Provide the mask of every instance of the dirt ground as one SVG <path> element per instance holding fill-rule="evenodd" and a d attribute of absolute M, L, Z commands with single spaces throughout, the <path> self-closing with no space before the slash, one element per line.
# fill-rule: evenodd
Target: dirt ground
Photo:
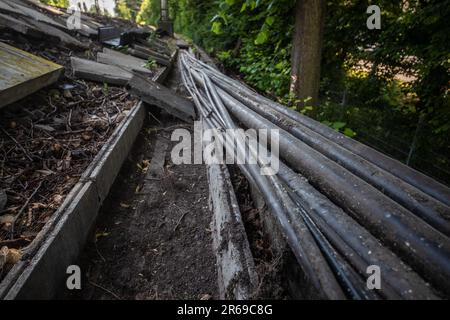
<path fill-rule="evenodd" d="M 69 294 L 69 298 L 86 299 L 218 299 L 216 260 L 212 246 L 211 224 L 212 216 L 208 203 L 208 185 L 205 165 L 173 165 L 170 158 L 170 152 L 176 143 L 170 141 L 172 131 L 177 128 L 185 128 L 192 132 L 193 126 L 185 124 L 154 108 L 150 108 L 149 119 L 142 130 L 109 195 L 102 208 L 92 237 L 80 259 L 80 264 L 84 278 L 82 291 L 75 295 Z M 186 94 L 179 80 L 178 69 L 175 68 L 165 85 L 182 95 Z M 162 169 L 159 175 L 150 174 L 154 166 L 152 159 L 156 160 L 164 150 L 155 150 L 160 143 L 167 144 L 165 161 L 156 164 L 157 170 Z"/>
<path fill-rule="evenodd" d="M 112 190 L 102 209 L 92 238 L 80 260 L 84 278 L 81 294 L 69 297 L 87 299 L 204 299 L 217 298 L 217 278 L 210 226 L 212 216 L 208 206 L 208 190 L 205 166 L 199 165 L 187 165 L 173 166 L 170 161 L 170 151 L 166 155 L 166 161 L 161 179 L 145 180 L 146 175 L 143 171 L 153 157 L 156 138 L 170 140 L 171 130 L 153 130 L 150 123 L 141 133 Z M 142 194 L 146 184 L 150 184 L 151 194 Z M 163 121 L 167 127 L 179 125 L 178 122 Z"/>

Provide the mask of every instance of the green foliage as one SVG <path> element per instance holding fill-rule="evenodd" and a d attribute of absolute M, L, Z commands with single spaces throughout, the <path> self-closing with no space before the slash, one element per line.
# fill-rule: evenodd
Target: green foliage
<path fill-rule="evenodd" d="M 394 108 L 403 111 L 427 113 L 429 121 L 437 130 L 450 121 L 450 107 L 448 97 L 448 91 L 450 59 L 448 48 L 450 28 L 446 20 L 450 13 L 449 2 L 432 0 L 426 1 L 412 0 L 407 2 L 398 0 L 385 0 L 376 2 L 382 8 L 382 29 L 374 31 L 364 28 L 366 16 L 361 14 L 368 5 L 368 1 L 333 1 L 328 4 L 328 20 L 326 25 L 324 49 L 324 66 L 325 74 L 322 90 L 347 90 L 352 93 L 352 103 L 363 103 L 378 108 Z M 346 76 L 346 70 L 353 68 L 362 61 L 370 63 L 369 75 L 362 80 Z M 407 85 L 393 81 L 394 76 L 399 74 L 412 77 L 413 81 Z"/>
<path fill-rule="evenodd" d="M 402 159 L 417 128 L 418 119 L 424 116 L 424 137 L 418 140 L 417 151 L 423 154 L 434 152 L 450 155 L 450 148 L 447 140 L 450 132 L 449 72 L 450 68 L 450 53 L 447 46 L 450 41 L 450 26 L 447 21 L 450 14 L 449 0 L 379 0 L 375 3 L 370 0 L 327 0 L 321 74 L 321 104 L 313 109 L 303 100 L 305 106 L 297 111 L 321 121 L 350 137 L 356 137 Z M 218 58 L 228 70 L 261 92 L 294 109 L 299 104 L 297 98 L 289 93 L 291 65 L 291 54 L 296 0 L 169 0 L 170 14 L 174 24 L 175 32 L 182 34 Z M 159 18 L 160 0 L 117 0 L 117 12 L 126 19 L 134 19 L 139 23 L 156 24 Z M 366 26 L 366 9 L 371 4 L 377 4 L 381 9 L 382 17 L 381 30 L 369 30 Z M 385 148 L 387 138 L 403 142 L 393 148 Z M 69 1 L 46 0 L 42 2 L 53 4 Z M 438 161 L 448 167 L 448 161 Z M 376 134 L 376 138 L 370 138 L 370 133 Z"/>
<path fill-rule="evenodd" d="M 108 95 L 109 93 L 109 87 L 108 83 L 103 83 L 103 91 L 104 95 Z"/>
<path fill-rule="evenodd" d="M 69 0 L 40 0 L 41 2 L 45 4 L 62 8 L 66 8 L 69 7 Z"/>
<path fill-rule="evenodd" d="M 129 20 L 133 18 L 132 12 L 126 1 L 127 0 L 116 0 L 116 11 L 119 17 Z"/>
<path fill-rule="evenodd" d="M 150 59 L 146 62 L 145 67 L 151 70 L 154 70 L 157 66 L 157 65 L 156 61 L 155 61 L 151 59 Z"/>
<path fill-rule="evenodd" d="M 159 19 L 160 13 L 160 1 L 158 0 L 143 0 L 140 6 L 140 8 L 137 14 L 136 18 L 136 22 L 139 23 L 155 25 Z"/>
<path fill-rule="evenodd" d="M 351 129 L 352 128 L 347 127 L 347 123 L 345 122 L 338 121 L 332 122 L 333 121 L 324 120 L 322 123 L 334 129 L 335 130 L 345 134 L 346 136 L 354 138 L 352 137 L 354 137 L 358 134 Z"/>

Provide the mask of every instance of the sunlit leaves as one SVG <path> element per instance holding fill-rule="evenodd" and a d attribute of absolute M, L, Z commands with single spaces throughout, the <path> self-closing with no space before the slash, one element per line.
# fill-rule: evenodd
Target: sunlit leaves
<path fill-rule="evenodd" d="M 266 43 L 269 37 L 267 30 L 262 30 L 257 36 L 255 40 L 255 44 L 260 45 Z"/>
<path fill-rule="evenodd" d="M 212 25 L 211 30 L 214 34 L 218 35 L 222 33 L 222 23 L 217 21 L 214 21 Z"/>

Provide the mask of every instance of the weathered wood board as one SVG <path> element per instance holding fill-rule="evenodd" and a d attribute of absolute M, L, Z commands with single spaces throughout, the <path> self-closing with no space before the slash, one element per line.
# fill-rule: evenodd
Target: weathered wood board
<path fill-rule="evenodd" d="M 151 75 L 152 71 L 145 67 L 147 61 L 142 59 L 127 55 L 120 52 L 104 48 L 102 54 L 101 52 L 97 53 L 97 61 L 105 64 L 117 66 L 132 71 L 136 71 L 145 74 Z"/>
<path fill-rule="evenodd" d="M 46 23 L 62 30 L 66 30 L 67 28 L 65 25 L 55 20 L 40 12 L 29 7 L 23 5 L 16 1 L 8 0 L 2 0 L 0 3 L 0 11 L 22 15 L 37 21 Z"/>
<path fill-rule="evenodd" d="M 88 46 L 70 35 L 59 29 L 50 25 L 25 17 L 17 18 L 7 15 L 0 13 L 0 29 L 9 29 L 23 34 L 34 38 L 43 39 L 56 42 L 60 41 L 64 44 L 70 47 L 77 48 L 87 48 Z"/>
<path fill-rule="evenodd" d="M 27 0 L 27 4 L 28 3 L 41 9 L 45 11 L 55 15 L 62 16 L 64 15 L 64 11 L 60 10 L 59 8 L 44 4 L 45 3 L 42 3 L 38 0 Z"/>
<path fill-rule="evenodd" d="M 73 73 L 75 77 L 93 81 L 109 83 L 115 85 L 126 85 L 133 75 L 129 72 L 118 67 L 117 66 L 104 64 L 89 60 L 72 57 L 71 62 Z"/>
<path fill-rule="evenodd" d="M 163 66 L 167 66 L 171 63 L 168 59 L 162 58 L 158 56 L 153 55 L 147 52 L 142 51 L 137 49 L 133 49 L 129 48 L 127 52 L 133 56 L 135 56 L 135 57 L 147 60 L 152 60 Z"/>
<path fill-rule="evenodd" d="M 35 27 L 29 24 L 24 21 L 14 18 L 14 17 L 3 14 L 0 13 L 0 30 L 4 29 L 8 29 L 13 30 L 22 34 L 30 36 L 36 38 L 41 38 L 45 36 L 43 32 L 39 30 Z"/>
<path fill-rule="evenodd" d="M 63 71 L 64 67 L 16 48 L 0 42 L 0 107 L 7 105 L 19 100 L 28 95 L 32 94 L 40 89 L 57 81 Z"/>
<path fill-rule="evenodd" d="M 72 48 L 82 48 L 86 49 L 89 47 L 88 44 L 83 43 L 74 37 L 67 33 L 57 28 L 41 22 L 34 20 L 30 18 L 23 18 L 27 23 L 35 27 L 42 32 L 49 36 L 56 37 L 64 44 Z"/>
<path fill-rule="evenodd" d="M 131 93 L 150 105 L 154 105 L 164 110 L 170 114 L 188 123 L 192 123 L 195 118 L 195 112 L 193 103 L 191 101 L 177 95 L 172 91 L 166 87 L 151 80 L 146 79 L 143 77 L 135 74 L 128 84 L 128 88 Z"/>
<path fill-rule="evenodd" d="M 186 40 L 181 39 L 177 39 L 176 42 L 177 47 L 180 49 L 186 50 L 190 48 L 190 44 L 185 41 Z"/>
<path fill-rule="evenodd" d="M 64 9 L 53 7 L 42 3 L 37 0 L 13 0 L 13 2 L 23 7 L 27 7 L 29 13 L 38 12 L 37 14 L 41 19 L 35 19 L 36 21 L 45 22 L 70 34 L 77 33 L 87 37 L 94 38 L 98 35 L 97 26 L 92 26 L 92 24 L 87 24 L 82 13 L 81 17 L 80 26 L 82 28 L 75 30 L 69 30 L 66 24 L 66 22 L 70 15 L 66 13 Z M 26 17 L 33 18 L 36 14 L 26 14 L 26 12 L 21 11 Z M 43 18 L 42 17 L 46 12 L 49 16 L 47 18 Z M 18 13 L 17 6 L 16 7 L 16 13 Z M 43 11 L 44 13 L 40 13 L 39 10 Z"/>
<path fill-rule="evenodd" d="M 135 44 L 133 46 L 134 49 L 145 52 L 151 55 L 158 57 L 162 59 L 170 59 L 170 55 L 165 53 L 163 54 L 150 48 L 146 46 Z"/>

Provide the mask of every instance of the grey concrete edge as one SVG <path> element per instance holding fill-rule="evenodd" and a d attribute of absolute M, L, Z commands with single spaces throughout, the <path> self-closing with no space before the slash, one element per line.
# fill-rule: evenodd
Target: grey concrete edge
<path fill-rule="evenodd" d="M 75 261 L 83 248 L 89 232 L 95 222 L 98 212 L 112 185 L 137 136 L 143 125 L 146 115 L 144 104 L 140 101 L 121 124 L 113 133 L 83 174 L 79 182 L 70 191 L 65 200 L 26 250 L 21 260 L 14 266 L 0 283 L 0 299 L 10 300 L 17 299 L 49 299 L 54 296 L 58 287 L 64 279 L 66 267 Z M 153 77 L 153 81 L 160 83 L 165 81 L 178 54 L 178 50 L 175 50 L 171 58 L 171 64 L 163 68 Z M 78 229 L 79 233 L 69 234 L 70 224 L 80 224 L 84 221 L 83 229 Z M 91 204 L 84 203 L 90 198 Z M 64 249 L 58 253 L 58 248 Z M 60 238 L 66 238 L 62 242 Z"/>
<path fill-rule="evenodd" d="M 242 300 L 252 299 L 257 288 L 258 284 L 258 278 L 246 233 L 237 201 L 226 165 L 216 165 L 207 165 L 208 178 L 210 194 L 210 206 L 213 213 L 212 227 L 213 247 L 216 257 L 217 262 L 219 294 L 221 299 Z"/>
<path fill-rule="evenodd" d="M 95 221 L 102 202 L 106 197 L 143 124 L 146 115 L 144 105 L 140 101 L 122 123 L 114 132 L 86 170 L 80 180 L 70 192 L 61 206 L 54 214 L 24 254 L 21 260 L 10 271 L 0 284 L 0 298 L 9 300 L 14 299 L 49 299 L 53 297 L 65 276 L 67 267 L 76 260 L 82 249 L 90 231 Z"/>
<path fill-rule="evenodd" d="M 213 249 L 216 256 L 216 261 L 218 277 L 218 286 L 220 299 L 238 300 L 247 300 L 253 298 L 258 285 L 258 278 L 255 267 L 254 261 L 239 207 L 227 166 L 222 164 L 206 164 L 209 189 L 209 205 L 213 215 L 211 226 L 213 241 Z"/>

